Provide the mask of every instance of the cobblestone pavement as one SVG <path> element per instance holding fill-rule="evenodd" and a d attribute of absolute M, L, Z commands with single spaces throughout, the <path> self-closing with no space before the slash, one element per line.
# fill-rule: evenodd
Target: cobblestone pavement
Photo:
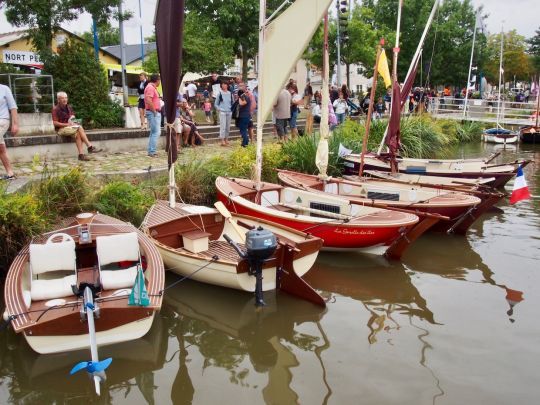
<path fill-rule="evenodd" d="M 111 153 L 100 153 L 89 155 L 90 161 L 79 161 L 76 156 L 70 158 L 45 161 L 41 160 L 37 161 L 20 163 L 13 164 L 15 173 L 18 178 L 30 177 L 41 173 L 46 169 L 56 172 L 64 172 L 75 166 L 79 165 L 84 168 L 87 173 L 91 174 L 110 174 L 115 173 L 128 174 L 132 173 L 134 174 L 150 170 L 154 171 L 158 170 L 166 170 L 167 166 L 167 156 L 165 150 L 160 150 L 157 157 L 153 158 L 148 156 L 146 151 L 131 151 Z M 221 147 L 216 143 L 210 143 L 194 148 L 183 148 L 177 157 L 180 163 L 202 156 L 206 157 L 218 154 L 230 153 L 236 145 L 240 145 L 240 141 L 233 141 L 229 147 Z"/>

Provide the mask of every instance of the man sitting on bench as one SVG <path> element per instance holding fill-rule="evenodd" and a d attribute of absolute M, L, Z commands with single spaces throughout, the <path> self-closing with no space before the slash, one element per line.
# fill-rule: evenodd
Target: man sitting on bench
<path fill-rule="evenodd" d="M 53 124 L 59 136 L 74 138 L 78 152 L 78 160 L 85 161 L 89 160 L 87 156 L 83 153 L 83 142 L 87 147 L 89 153 L 96 153 L 102 151 L 92 145 L 88 139 L 82 125 L 75 120 L 75 114 L 73 108 L 68 103 L 68 98 L 66 92 L 57 92 L 57 104 L 52 111 L 52 116 Z"/>

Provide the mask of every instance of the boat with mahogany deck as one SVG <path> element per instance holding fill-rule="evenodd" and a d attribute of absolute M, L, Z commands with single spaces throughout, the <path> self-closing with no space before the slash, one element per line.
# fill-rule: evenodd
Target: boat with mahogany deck
<path fill-rule="evenodd" d="M 313 192 L 334 195 L 347 199 L 351 204 L 360 206 L 367 205 L 385 206 L 391 208 L 410 210 L 418 214 L 437 214 L 443 217 L 428 229 L 434 231 L 464 233 L 481 213 L 476 212 L 476 207 L 481 201 L 478 197 L 459 192 L 399 183 L 394 183 L 382 180 L 358 177 L 353 180 L 349 180 L 337 177 L 331 177 L 323 181 L 318 176 L 283 170 L 278 170 L 278 180 L 285 186 L 303 189 Z"/>
<path fill-rule="evenodd" d="M 263 291 L 275 290 L 278 284 L 276 267 L 291 271 L 287 274 L 280 274 L 285 278 L 294 278 L 298 279 L 310 270 L 316 259 L 322 244 L 322 240 L 314 236 L 261 219 L 235 214 L 228 220 L 215 208 L 177 203 L 173 209 L 167 201 L 158 201 L 148 212 L 141 227 L 147 236 L 152 240 L 162 256 L 168 270 L 200 282 L 251 292 L 255 292 L 255 278 L 249 272 L 248 260 L 240 257 L 231 244 L 224 239 L 226 234 L 243 249 L 245 242 L 242 237 L 247 231 L 261 227 L 275 234 L 279 242 L 277 250 L 263 266 Z"/>
<path fill-rule="evenodd" d="M 522 143 L 539 144 L 540 142 L 540 126 L 536 125 L 531 125 L 520 128 L 519 134 L 520 132 L 520 138 Z"/>
<path fill-rule="evenodd" d="M 132 225 L 104 215 L 88 213 L 67 219 L 55 230 L 36 237 L 20 251 L 8 271 L 4 291 L 6 307 L 5 318 L 9 319 L 15 332 L 22 333 L 31 348 L 38 353 L 56 353 L 88 348 L 90 339 L 89 328 L 86 323 L 90 309 L 96 314 L 94 335 L 97 345 L 102 346 L 137 339 L 143 336 L 149 331 L 156 313 L 161 307 L 165 276 L 163 262 L 152 241 Z M 149 301 L 147 306 L 129 305 L 128 300 L 136 279 L 142 270 Z M 86 291 L 93 292 L 93 304 L 87 308 Z"/>
<path fill-rule="evenodd" d="M 218 177 L 215 181 L 219 199 L 232 212 L 253 216 L 305 232 L 324 239 L 323 250 L 354 250 L 375 254 L 384 254 L 393 258 L 399 258 L 415 237 L 409 233 L 419 221 L 419 217 L 413 214 L 357 205 L 337 196 L 320 194 L 265 182 L 262 182 L 258 191 L 255 182 L 247 179 L 233 179 Z"/>

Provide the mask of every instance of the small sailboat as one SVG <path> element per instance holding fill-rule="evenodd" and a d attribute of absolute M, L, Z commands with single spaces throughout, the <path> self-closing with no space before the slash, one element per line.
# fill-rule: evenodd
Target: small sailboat
<path fill-rule="evenodd" d="M 12 264 L 8 272 L 4 291 L 6 307 L 5 318 L 9 319 L 15 332 L 22 334 L 32 349 L 41 354 L 65 352 L 88 348 L 93 334 L 95 344 L 101 346 L 138 339 L 149 331 L 155 315 L 161 308 L 164 283 L 164 266 L 158 251 L 147 237 L 132 225 L 104 215 L 88 213 L 67 219 L 55 230 L 36 237 L 21 251 Z M 142 274 L 146 288 L 145 297 L 147 302 L 140 305 L 130 305 L 130 297 L 138 274 Z M 94 331 L 89 331 L 90 318 L 92 322 Z"/>
<path fill-rule="evenodd" d="M 177 159 L 177 149 L 172 124 L 175 120 L 175 109 L 180 75 L 184 9 L 184 1 L 161 0 L 157 5 L 156 34 L 159 61 L 162 72 L 162 81 L 167 122 L 167 146 L 169 170 L 169 201 L 159 201 L 150 208 L 141 227 L 157 247 L 170 270 L 185 277 L 211 284 L 255 293 L 257 305 L 265 305 L 262 296 L 263 291 L 281 289 L 320 305 L 325 305 L 321 297 L 300 278 L 313 265 L 322 244 L 320 239 L 285 227 L 252 218 L 233 215 L 222 205 L 216 204 L 217 209 L 180 203 L 176 202 L 176 188 L 174 172 L 174 165 Z"/>
<path fill-rule="evenodd" d="M 481 199 L 476 196 L 452 190 L 437 189 L 429 187 L 392 182 L 364 177 L 358 177 L 353 180 L 339 178 L 330 178 L 322 182 L 317 176 L 287 171 L 279 171 L 278 176 L 281 183 L 287 186 L 320 193 L 327 193 L 347 199 L 351 204 L 360 205 L 374 205 L 391 209 L 408 210 L 417 214 L 431 214 L 440 215 L 440 220 L 433 223 L 429 230 L 463 234 L 481 214 L 491 207 L 498 199 L 480 208 Z"/>
<path fill-rule="evenodd" d="M 504 32 L 501 28 L 500 56 L 499 77 L 498 95 L 496 128 L 485 129 L 482 135 L 482 139 L 486 142 L 506 145 L 507 144 L 512 144 L 517 143 L 519 134 L 517 132 L 504 128 L 500 125 L 501 111 L 501 105 L 502 101 L 501 94 L 501 87 L 503 84 L 503 76 L 504 72 L 503 67 L 503 59 L 504 37 Z M 504 110 L 504 103 L 503 108 Z"/>
<path fill-rule="evenodd" d="M 184 204 L 176 204 L 174 208 L 164 201 L 158 201 L 149 211 L 142 225 L 142 229 L 154 242 L 164 260 L 166 267 L 174 273 L 205 283 L 251 292 L 255 291 L 255 279 L 249 270 L 250 264 L 247 258 L 240 257 L 233 247 L 225 240 L 225 235 L 229 236 L 238 244 L 245 249 L 245 234 L 251 230 L 263 228 L 277 235 L 280 243 L 276 253 L 263 265 L 263 291 L 275 290 L 279 285 L 278 276 L 289 276 L 276 271 L 276 267 L 293 270 L 289 277 L 301 277 L 309 271 L 316 259 L 322 244 L 319 238 L 260 219 L 234 214 L 228 219 L 216 209 L 207 207 Z"/>

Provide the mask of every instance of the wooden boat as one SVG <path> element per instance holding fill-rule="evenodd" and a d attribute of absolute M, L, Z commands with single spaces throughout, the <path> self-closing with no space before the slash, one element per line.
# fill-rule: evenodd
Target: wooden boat
<path fill-rule="evenodd" d="M 408 233 L 420 219 L 414 214 L 387 210 L 350 204 L 348 200 L 336 196 L 320 194 L 265 182 L 261 183 L 259 191 L 255 188 L 255 182 L 247 179 L 230 179 L 218 176 L 216 183 L 219 199 L 233 212 L 257 217 L 311 234 L 323 239 L 323 250 L 355 250 L 377 254 L 386 254 L 397 259 L 414 239 L 413 235 Z"/>
<path fill-rule="evenodd" d="M 323 182 L 317 176 L 288 171 L 280 170 L 278 174 L 279 181 L 285 186 L 299 188 L 319 193 L 327 193 L 347 199 L 351 204 L 360 206 L 372 204 L 377 204 L 400 209 L 404 209 L 426 214 L 437 214 L 446 218 L 433 223 L 429 230 L 448 232 L 465 233 L 472 223 L 486 210 L 491 206 L 484 206 L 480 213 L 476 208 L 481 202 L 480 198 L 460 192 L 400 183 L 395 183 L 384 180 L 357 177 L 353 180 L 338 178 L 330 178 Z"/>
<path fill-rule="evenodd" d="M 520 128 L 520 132 L 519 130 L 521 142 L 526 143 L 536 144 L 540 143 L 540 126 L 536 125 L 529 125 L 531 126 L 527 126 Z"/>
<path fill-rule="evenodd" d="M 59 228 L 35 238 L 17 255 L 8 272 L 5 285 L 6 318 L 10 319 L 15 332 L 22 333 L 32 349 L 39 353 L 55 353 L 88 348 L 89 336 L 87 322 L 81 322 L 83 302 L 81 291 L 89 286 L 94 293 L 95 308 L 99 307 L 99 318 L 95 319 L 96 342 L 100 346 L 137 339 L 145 335 L 150 329 L 156 312 L 161 308 L 164 283 L 164 266 L 158 251 L 147 237 L 132 225 L 101 214 L 82 214 L 74 218 L 66 219 Z M 144 277 L 150 303 L 146 306 L 128 305 L 128 296 L 134 284 L 139 266 L 145 268 Z"/>
<path fill-rule="evenodd" d="M 400 173 L 421 175 L 426 176 L 450 177 L 456 179 L 462 179 L 495 178 L 487 184 L 493 187 L 502 187 L 511 179 L 516 175 L 519 165 L 525 166 L 531 161 L 525 160 L 521 160 L 504 164 L 490 164 L 480 160 L 466 160 L 414 159 L 410 158 L 396 157 L 398 168 Z M 383 156 L 370 153 L 365 155 L 364 170 L 370 170 L 383 171 L 387 172 L 391 171 L 390 161 Z M 350 175 L 355 175 L 359 173 L 360 165 L 360 155 L 350 155 L 345 158 L 345 174 Z"/>
<path fill-rule="evenodd" d="M 441 188 L 448 187 L 453 188 L 457 188 L 461 190 L 466 189 L 473 189 L 489 187 L 489 183 L 493 182 L 496 178 L 479 178 L 473 179 L 463 178 L 459 179 L 450 177 L 430 176 L 425 176 L 417 174 L 395 173 L 373 170 L 364 170 L 364 176 L 368 177 L 388 180 L 408 184 L 416 184 Z M 350 176 L 346 176 L 343 178 L 347 178 Z"/>
<path fill-rule="evenodd" d="M 148 212 L 141 227 L 147 236 L 152 239 L 163 258 L 167 268 L 174 273 L 205 283 L 251 292 L 255 292 L 255 278 L 248 273 L 249 265 L 248 260 L 241 258 L 231 245 L 223 237 L 227 235 L 241 246 L 243 242 L 231 223 L 215 209 L 203 206 L 178 204 L 172 209 L 167 201 L 158 201 Z M 313 266 L 323 242 L 317 237 L 257 218 L 234 214 L 233 219 L 243 233 L 261 226 L 275 234 L 281 243 L 271 260 L 267 261 L 263 268 L 263 291 L 274 290 L 277 284 L 277 276 L 276 267 L 291 266 L 298 278 L 302 276 Z M 289 255 L 291 263 L 287 265 Z"/>
<path fill-rule="evenodd" d="M 486 129 L 482 134 L 482 140 L 487 143 L 506 144 L 513 144 L 518 142 L 518 138 L 519 134 L 513 131 L 498 127 L 500 128 L 494 128 Z"/>

